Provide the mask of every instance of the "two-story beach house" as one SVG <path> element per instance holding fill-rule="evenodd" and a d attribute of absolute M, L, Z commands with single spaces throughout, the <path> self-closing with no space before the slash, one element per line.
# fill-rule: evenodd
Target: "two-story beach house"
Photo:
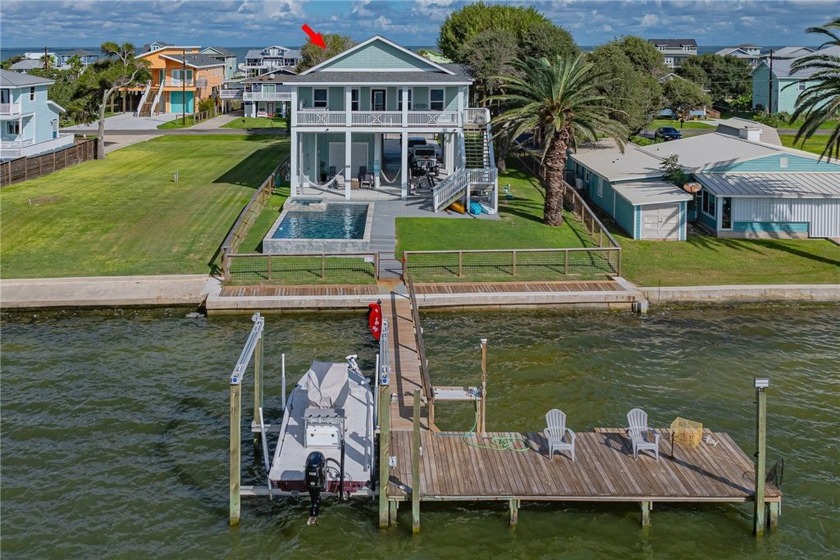
<path fill-rule="evenodd" d="M 772 61 L 766 60 L 760 63 L 752 73 L 753 89 L 752 104 L 754 109 L 760 107 L 772 113 L 784 112 L 793 113 L 800 94 L 812 85 L 817 83 L 810 78 L 818 70 L 814 69 L 801 69 L 794 72 L 791 67 L 796 61 L 815 53 L 803 49 L 804 54 L 794 58 L 778 59 L 774 53 Z M 840 56 L 840 47 L 829 47 L 815 52 L 822 54 Z"/>
<path fill-rule="evenodd" d="M 763 57 L 761 53 L 761 47 L 749 44 L 742 44 L 735 47 L 729 47 L 719 50 L 714 54 L 721 56 L 731 56 L 743 60 L 749 64 L 752 69 L 756 68 L 761 61 Z"/>
<path fill-rule="evenodd" d="M 140 99 L 137 105 L 137 116 L 147 116 L 160 113 L 194 113 L 199 101 L 212 97 L 217 97 L 224 79 L 225 63 L 205 54 L 200 54 L 198 46 L 180 46 L 161 43 L 153 43 L 144 47 L 143 52 L 137 54 L 136 58 L 148 61 L 151 78 L 144 88 L 134 89 L 141 92 Z"/>
<path fill-rule="evenodd" d="M 295 74 L 290 71 L 278 70 L 254 78 L 244 79 L 241 84 L 242 88 L 240 96 L 243 101 L 243 111 L 245 116 L 252 117 L 273 117 L 277 115 L 284 117 L 288 115 L 291 105 L 291 86 L 285 84 L 286 78 Z"/>
<path fill-rule="evenodd" d="M 438 211 L 457 199 L 480 195 L 495 209 L 497 205 L 497 178 L 487 110 L 468 108 L 469 90 L 472 81 L 464 68 L 458 65 L 435 63 L 381 36 L 375 36 L 297 75 L 285 77 L 282 82 L 290 87 L 291 111 L 291 151 L 290 170 L 292 197 L 307 194 L 309 188 L 329 184 L 340 189 L 348 200 L 353 197 L 352 188 L 368 179 L 370 188 L 388 190 L 405 199 L 411 191 L 410 142 L 420 138 L 436 141 L 443 161 L 433 195 L 434 210 Z"/>
<path fill-rule="evenodd" d="M 697 56 L 698 52 L 697 42 L 693 39 L 649 39 L 648 42 L 652 44 L 663 54 L 665 63 L 670 68 L 680 68 L 687 58 Z"/>
<path fill-rule="evenodd" d="M 210 46 L 203 49 L 198 53 L 201 54 L 206 55 L 220 62 L 224 62 L 224 79 L 229 80 L 233 79 L 238 69 L 237 66 L 237 58 L 235 53 L 223 47 L 215 46 Z"/>
<path fill-rule="evenodd" d="M 48 99 L 48 87 L 55 82 L 49 79 L 0 69 L 0 138 L 0 159 L 5 160 L 51 152 L 72 146 L 74 142 L 72 134 L 59 134 L 59 118 L 64 109 L 54 102 Z"/>
<path fill-rule="evenodd" d="M 279 70 L 294 70 L 300 60 L 301 56 L 300 51 L 280 46 L 270 46 L 262 49 L 253 49 L 248 51 L 244 62 L 240 67 L 246 78 L 251 78 Z"/>

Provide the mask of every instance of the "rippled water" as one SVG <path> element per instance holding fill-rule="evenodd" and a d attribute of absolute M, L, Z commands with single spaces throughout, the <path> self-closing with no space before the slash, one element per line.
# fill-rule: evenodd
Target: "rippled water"
<path fill-rule="evenodd" d="M 410 536 L 410 514 L 403 510 L 399 529 L 378 530 L 375 503 L 326 504 L 320 527 L 306 527 L 306 503 L 244 500 L 241 527 L 227 527 L 227 379 L 251 325 L 248 317 L 187 319 L 183 311 L 5 315 L 2 326 L 2 506 L 0 550 L 5 558 L 222 558 L 459 558 L 479 556 L 486 558 L 652 558 L 827 558 L 840 556 L 840 308 L 802 309 L 783 307 L 759 310 L 696 310 L 659 312 L 641 319 L 627 314 L 523 312 L 497 313 L 423 313 L 432 377 L 439 384 L 477 384 L 479 372 L 478 338 L 489 338 L 488 430 L 532 430 L 542 428 L 545 410 L 562 407 L 576 431 L 623 424 L 628 408 L 645 407 L 653 422 L 663 426 L 679 415 L 729 433 L 750 454 L 754 448 L 753 376 L 769 375 L 768 416 L 769 464 L 783 456 L 787 463 L 780 530 L 760 540 L 751 536 L 751 505 L 656 505 L 650 530 L 641 530 L 637 505 L 524 505 L 517 528 L 508 529 L 506 506 L 422 505 L 420 536 Z M 290 382 L 305 371 L 310 359 L 337 359 L 356 351 L 369 370 L 375 357 L 361 316 L 352 314 L 268 316 L 266 360 L 275 383 L 266 389 L 268 403 L 279 404 L 279 354 L 286 352 Z M 465 429 L 472 425 L 473 413 L 467 404 L 449 403 L 436 409 L 437 422 L 444 428 Z M 263 474 L 250 442 L 244 445 L 245 483 L 258 483 Z"/>

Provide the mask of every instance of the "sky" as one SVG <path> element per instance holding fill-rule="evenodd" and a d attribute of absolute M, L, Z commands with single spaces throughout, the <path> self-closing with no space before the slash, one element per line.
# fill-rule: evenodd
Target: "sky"
<path fill-rule="evenodd" d="M 0 7 L 0 49 L 47 46 L 51 48 L 96 46 L 105 41 L 131 42 L 138 46 L 155 41 L 193 46 L 215 45 L 232 47 L 281 45 L 289 47 L 299 46 L 307 40 L 300 27 L 306 23 L 317 32 L 346 34 L 358 42 L 378 33 L 406 46 L 435 45 L 440 25 L 451 12 L 469 3 L 461 0 L 39 0 L 2 0 Z M 495 1 L 491 2 L 533 7 L 570 32 L 579 46 L 597 45 L 628 34 L 651 38 L 695 38 L 699 46 L 724 46 L 751 43 L 761 46 L 814 45 L 819 41 L 803 31 L 808 27 L 818 26 L 840 16 L 840 4 L 835 0 L 571 0 Z"/>

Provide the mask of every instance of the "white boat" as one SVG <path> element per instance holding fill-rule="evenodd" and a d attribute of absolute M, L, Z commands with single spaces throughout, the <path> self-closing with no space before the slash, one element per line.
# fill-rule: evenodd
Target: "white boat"
<path fill-rule="evenodd" d="M 307 459 L 316 452 L 323 454 L 322 479 L 319 490 L 330 493 L 342 493 L 345 498 L 356 494 L 372 495 L 374 459 L 374 396 L 369 382 L 355 364 L 355 356 L 350 356 L 347 363 L 339 363 L 315 361 L 293 389 L 287 402 L 269 475 L 270 485 L 282 493 L 295 494 L 312 490 L 306 476 Z"/>

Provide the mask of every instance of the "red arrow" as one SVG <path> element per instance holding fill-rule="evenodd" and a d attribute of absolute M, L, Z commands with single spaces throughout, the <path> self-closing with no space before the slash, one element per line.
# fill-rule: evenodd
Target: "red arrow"
<path fill-rule="evenodd" d="M 321 48 L 326 48 L 326 44 L 321 34 L 314 31 L 307 24 L 302 25 L 302 29 L 308 36 L 311 42 L 317 46 Z"/>

